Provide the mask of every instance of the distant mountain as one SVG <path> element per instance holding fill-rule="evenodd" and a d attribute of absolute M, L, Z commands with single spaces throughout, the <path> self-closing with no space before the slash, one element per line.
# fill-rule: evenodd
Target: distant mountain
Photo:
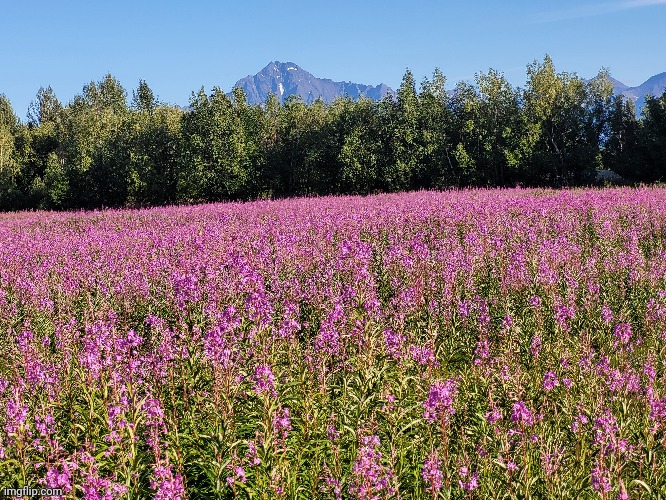
<path fill-rule="evenodd" d="M 614 92 L 617 94 L 621 94 L 632 100 L 635 104 L 637 113 L 641 113 L 640 112 L 645 103 L 645 98 L 648 93 L 656 97 L 660 97 L 666 88 L 666 72 L 651 77 L 641 85 L 634 87 L 630 87 L 617 80 L 611 78 L 614 85 Z"/>
<path fill-rule="evenodd" d="M 300 95 L 306 103 L 310 104 L 320 97 L 324 102 L 329 103 L 335 99 L 347 95 L 354 100 L 362 96 L 375 100 L 379 100 L 387 94 L 394 95 L 394 91 L 385 84 L 373 86 L 349 82 L 335 82 L 329 79 L 322 79 L 314 76 L 294 63 L 290 62 L 284 63 L 274 60 L 254 76 L 250 75 L 236 82 L 234 88 L 239 87 L 244 90 L 249 104 L 260 104 L 265 102 L 270 93 L 274 93 L 282 104 L 290 95 Z"/>

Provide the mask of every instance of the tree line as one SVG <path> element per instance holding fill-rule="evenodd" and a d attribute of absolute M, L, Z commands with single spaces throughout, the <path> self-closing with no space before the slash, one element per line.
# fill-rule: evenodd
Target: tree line
<path fill-rule="evenodd" d="M 559 187 L 595 184 L 598 169 L 612 169 L 629 183 L 666 181 L 666 92 L 660 97 L 648 96 L 641 117 L 637 117 L 632 102 L 614 94 L 607 70 L 590 81 L 573 74 L 556 71 L 550 56 L 528 65 L 525 88 L 512 87 L 502 73 L 492 70 L 476 75 L 474 82 L 460 82 L 451 93 L 445 89 L 446 79 L 438 69 L 418 86 L 408 69 L 396 94 L 379 100 L 339 98 L 329 105 L 319 100 L 309 105 L 292 95 L 282 106 L 274 95 L 262 105 L 248 105 L 242 88 L 235 88 L 230 98 L 219 88 L 194 92 L 187 110 L 159 102 L 146 82 L 141 80 L 128 105 L 128 93 L 112 75 L 88 84 L 68 105 L 61 104 L 50 87 L 40 88 L 24 122 L 18 119 L 5 95 L 0 95 L 0 209 L 62 209 L 157 205 L 309 195 L 350 194 L 458 187 L 548 186 Z"/>

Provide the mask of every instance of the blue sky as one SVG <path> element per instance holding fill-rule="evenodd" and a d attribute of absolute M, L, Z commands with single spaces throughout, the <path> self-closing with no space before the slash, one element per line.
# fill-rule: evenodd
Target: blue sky
<path fill-rule="evenodd" d="M 317 1 L 168 1 L 116 0 L 112 2 L 69 0 L 65 2 L 6 2 L 0 16 L 0 93 L 5 93 L 22 119 L 40 86 L 51 85 L 62 102 L 69 102 L 87 82 L 100 80 L 108 71 L 118 78 L 130 94 L 142 77 L 163 101 L 185 106 L 192 91 L 217 85 L 228 91 L 239 78 L 256 73 L 272 60 L 293 61 L 316 76 L 368 84 L 384 83 L 397 88 L 407 66 L 419 81 L 439 66 L 452 86 L 459 80 L 471 80 L 477 72 L 492 68 L 502 71 L 515 86 L 525 84 L 525 65 L 549 53 L 559 71 L 575 72 L 584 77 L 593 76 L 602 66 L 609 67 L 613 76 L 629 85 L 638 85 L 652 75 L 666 71 L 666 0 L 559 1 L 525 0 L 511 2 L 483 1 Z"/>

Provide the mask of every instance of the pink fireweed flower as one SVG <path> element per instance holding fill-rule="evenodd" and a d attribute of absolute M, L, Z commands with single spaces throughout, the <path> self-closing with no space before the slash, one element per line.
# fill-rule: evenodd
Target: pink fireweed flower
<path fill-rule="evenodd" d="M 26 423 L 29 411 L 29 407 L 27 405 L 23 405 L 19 398 L 18 394 L 16 398 L 10 399 L 6 404 L 5 433 L 11 437 L 27 427 Z"/>
<path fill-rule="evenodd" d="M 459 473 L 461 479 L 458 480 L 458 484 L 461 489 L 468 491 L 474 491 L 478 487 L 479 483 L 478 484 L 479 477 L 478 472 L 470 473 L 469 468 L 465 466 L 460 468 Z"/>
<path fill-rule="evenodd" d="M 625 346 L 630 342 L 632 335 L 631 326 L 627 323 L 618 323 L 614 328 L 613 333 L 617 340 L 613 344 L 615 348 L 619 345 Z"/>
<path fill-rule="evenodd" d="M 244 484 L 247 482 L 246 474 L 244 469 L 240 466 L 234 466 L 230 465 L 228 466 L 232 471 L 234 476 L 228 476 L 226 480 L 228 485 L 234 485 L 237 481 Z"/>
<path fill-rule="evenodd" d="M 247 462 L 251 466 L 256 466 L 261 464 L 261 460 L 258 455 L 258 451 L 256 445 L 254 441 L 250 440 L 247 444 L 248 444 L 248 450 L 246 454 L 245 458 Z"/>
<path fill-rule="evenodd" d="M 617 423 L 617 419 L 607 407 L 600 416 L 594 419 L 593 430 L 594 432 L 593 443 L 601 448 L 601 456 L 611 453 L 619 452 L 623 453 L 629 450 L 628 444 L 626 439 L 620 439 L 620 429 Z"/>
<path fill-rule="evenodd" d="M 654 357 L 650 357 L 643 365 L 643 374 L 647 377 L 650 384 L 653 384 L 656 378 L 657 373 L 655 368 L 654 363 L 655 362 Z"/>
<path fill-rule="evenodd" d="M 275 389 L 275 377 L 270 367 L 265 364 L 263 364 L 256 367 L 254 375 L 254 379 L 255 383 L 254 388 L 255 393 L 260 396 L 266 394 L 272 397 L 277 397 L 277 392 Z"/>
<path fill-rule="evenodd" d="M 155 491 L 154 500 L 186 500 L 183 478 L 179 472 L 175 476 L 170 467 L 164 466 L 155 466 L 154 471 L 154 480 L 150 482 L 150 486 Z"/>
<path fill-rule="evenodd" d="M 289 408 L 283 408 L 282 411 L 277 411 L 274 413 L 272 418 L 273 430 L 276 437 L 283 440 L 286 439 L 288 432 L 292 429 Z"/>
<path fill-rule="evenodd" d="M 324 492 L 329 491 L 333 493 L 335 500 L 342 500 L 342 488 L 340 482 L 336 479 L 327 475 L 324 480 L 326 484 L 321 487 L 321 491 Z"/>
<path fill-rule="evenodd" d="M 502 413 L 500 409 L 494 406 L 493 406 L 490 411 L 486 412 L 485 415 L 486 420 L 491 424 L 495 424 L 495 423 L 503 418 Z"/>
<path fill-rule="evenodd" d="M 448 379 L 448 380 L 437 382 L 430 387 L 428 398 L 423 404 L 425 408 L 424 417 L 430 422 L 440 421 L 446 423 L 455 412 L 454 403 L 454 399 L 457 395 L 458 383 L 455 379 Z"/>
<path fill-rule="evenodd" d="M 56 424 L 55 420 L 50 413 L 42 417 L 39 415 L 35 415 L 35 427 L 42 437 L 47 437 L 54 433 L 56 429 Z"/>
<path fill-rule="evenodd" d="M 549 371 L 545 373 L 542 386 L 545 391 L 549 392 L 553 390 L 559 383 L 558 379 L 556 375 L 553 371 Z"/>
<path fill-rule="evenodd" d="M 465 300 L 459 300 L 457 306 L 457 312 L 459 316 L 463 319 L 466 319 L 470 314 L 473 306 L 472 302 Z"/>
<path fill-rule="evenodd" d="M 434 353 L 430 348 L 424 346 L 420 346 L 412 345 L 409 350 L 410 355 L 414 361 L 421 365 L 434 366 L 439 366 L 439 364 L 436 360 Z"/>
<path fill-rule="evenodd" d="M 182 310 L 186 308 L 188 304 L 195 303 L 201 299 L 201 293 L 203 289 L 199 285 L 197 277 L 191 274 L 176 273 L 172 278 L 173 288 L 177 302 L 178 308 Z"/>
<path fill-rule="evenodd" d="M 531 426 L 534 424 L 535 418 L 533 413 L 527 406 L 523 401 L 518 401 L 514 403 L 512 410 L 511 421 L 526 426 Z"/>
<path fill-rule="evenodd" d="M 390 329 L 386 329 L 383 333 L 385 342 L 385 348 L 387 353 L 394 359 L 398 359 L 401 357 L 404 343 L 406 341 L 406 337 L 404 335 L 397 333 Z"/>
<path fill-rule="evenodd" d="M 655 398 L 651 394 L 649 400 L 650 408 L 650 412 L 649 417 L 655 424 L 651 430 L 653 433 L 657 432 L 660 428 L 664 428 L 664 424 L 666 423 L 666 398 Z"/>
<path fill-rule="evenodd" d="M 597 463 L 591 472 L 591 477 L 592 489 L 596 492 L 604 494 L 612 490 L 612 487 L 610 481 L 610 473 L 603 463 L 597 460 Z"/>
<path fill-rule="evenodd" d="M 11 383 L 7 380 L 0 377 L 0 396 L 2 396 L 5 391 L 10 384 Z"/>
<path fill-rule="evenodd" d="M 554 306 L 555 319 L 557 323 L 562 330 L 566 332 L 569 330 L 569 321 L 574 318 L 575 314 L 575 307 L 561 304 Z"/>
<path fill-rule="evenodd" d="M 329 424 L 328 426 L 327 424 L 327 432 L 326 430 L 328 440 L 332 442 L 333 443 L 337 442 L 340 436 L 340 433 L 333 424 Z"/>
<path fill-rule="evenodd" d="M 486 331 L 489 326 L 491 321 L 489 307 L 488 302 L 483 298 L 479 296 L 475 297 L 477 312 L 477 320 L 482 331 Z"/>
<path fill-rule="evenodd" d="M 505 363 L 500 370 L 499 374 L 498 375 L 499 379 L 503 381 L 503 382 L 507 382 L 511 380 L 512 374 L 511 374 L 509 366 Z"/>
<path fill-rule="evenodd" d="M 124 497 L 128 490 L 127 486 L 99 476 L 95 466 L 92 472 L 82 471 L 83 479 L 82 484 L 83 496 L 84 500 L 112 500 Z"/>
<path fill-rule="evenodd" d="M 588 418 L 585 414 L 579 413 L 573 420 L 571 426 L 573 432 L 577 434 L 581 427 L 581 426 L 585 425 L 590 422 Z"/>
<path fill-rule="evenodd" d="M 578 365 L 582 371 L 590 371 L 592 367 L 592 363 L 594 358 L 596 354 L 593 348 L 588 352 L 581 356 Z"/>
<path fill-rule="evenodd" d="M 540 352 L 542 347 L 542 342 L 541 338 L 537 335 L 535 335 L 532 339 L 530 349 L 530 353 L 533 357 L 538 358 Z"/>
<path fill-rule="evenodd" d="M 601 309 L 601 317 L 605 324 L 610 324 L 613 320 L 614 319 L 612 311 L 606 304 L 604 304 Z"/>
<path fill-rule="evenodd" d="M 45 483 L 46 488 L 56 488 L 61 489 L 65 492 L 69 493 L 72 489 L 72 469 L 78 469 L 77 464 L 64 464 L 60 470 L 55 467 L 50 467 L 47 471 L 45 479 Z"/>
<path fill-rule="evenodd" d="M 560 468 L 562 464 L 562 461 L 565 456 L 566 452 L 565 448 L 561 447 L 557 447 L 551 451 L 542 450 L 541 455 L 541 461 L 542 467 L 546 475 L 546 477 L 551 478 Z"/>
<path fill-rule="evenodd" d="M 235 361 L 235 353 L 232 347 L 232 338 L 234 330 L 241 324 L 241 320 L 236 310 L 233 306 L 229 306 L 220 314 L 218 314 L 218 319 L 214 327 L 207 332 L 204 338 L 204 351 L 206 356 L 213 365 L 225 369 L 232 367 Z"/>
<path fill-rule="evenodd" d="M 475 358 L 474 363 L 475 365 L 479 365 L 483 363 L 487 359 L 490 357 L 490 343 L 487 338 L 482 338 L 477 344 L 474 353 Z"/>
<path fill-rule="evenodd" d="M 278 337 L 286 339 L 291 338 L 301 329 L 301 325 L 298 320 L 300 313 L 298 305 L 293 303 L 286 303 L 283 315 L 283 319 L 280 324 L 278 331 Z"/>
<path fill-rule="evenodd" d="M 441 470 L 441 463 L 436 452 L 433 451 L 425 462 L 422 473 L 422 476 L 427 486 L 429 491 L 439 491 L 442 487 L 443 474 Z"/>
<path fill-rule="evenodd" d="M 380 443 L 379 437 L 374 435 L 362 437 L 358 456 L 352 468 L 352 482 L 350 486 L 350 493 L 356 498 L 360 500 L 373 500 L 387 497 L 393 493 L 393 489 L 390 484 L 393 478 L 393 474 L 387 467 L 382 464 L 382 454 L 378 450 Z"/>

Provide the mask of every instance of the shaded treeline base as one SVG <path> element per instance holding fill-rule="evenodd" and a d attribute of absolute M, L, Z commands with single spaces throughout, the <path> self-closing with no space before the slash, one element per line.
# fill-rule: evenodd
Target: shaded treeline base
<path fill-rule="evenodd" d="M 629 182 L 653 182 L 666 180 L 666 93 L 659 98 L 648 97 L 641 119 L 637 119 L 632 104 L 613 94 L 607 71 L 590 81 L 556 70 L 549 56 L 528 66 L 526 88 L 512 87 L 500 72 L 479 73 L 473 84 L 460 82 L 451 94 L 445 91 L 445 78 L 438 70 L 418 87 L 408 70 L 394 100 L 391 96 L 381 101 L 340 99 L 328 106 L 319 100 L 309 106 L 294 98 L 281 107 L 274 96 L 262 106 L 248 106 L 240 88 L 230 100 L 219 87 L 208 94 L 202 89 L 192 95 L 188 110 L 159 103 L 147 84 L 141 81 L 128 108 L 126 92 L 112 75 L 86 85 L 70 104 L 62 106 L 50 88 L 40 90 L 24 124 L 18 120 L 6 98 L 0 95 L 0 209 L 54 209 L 152 205 L 317 194 L 349 194 L 412 189 L 476 186 L 569 186 L 594 184 L 597 168 L 612 169 Z"/>

